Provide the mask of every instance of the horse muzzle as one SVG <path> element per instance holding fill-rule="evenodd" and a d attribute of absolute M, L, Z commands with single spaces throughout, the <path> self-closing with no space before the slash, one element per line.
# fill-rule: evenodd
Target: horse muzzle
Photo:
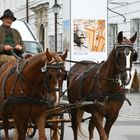
<path fill-rule="evenodd" d="M 123 71 L 120 75 L 121 84 L 125 86 L 128 85 L 131 79 L 131 71 L 129 70 L 125 71 Z"/>
<path fill-rule="evenodd" d="M 49 93 L 48 101 L 49 99 L 48 106 L 49 108 L 53 108 L 57 106 L 58 106 L 60 98 L 60 90 L 56 90 L 54 91 Z"/>

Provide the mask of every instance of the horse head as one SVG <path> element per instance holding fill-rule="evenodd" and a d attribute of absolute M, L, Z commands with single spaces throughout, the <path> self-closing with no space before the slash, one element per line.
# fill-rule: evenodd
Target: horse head
<path fill-rule="evenodd" d="M 137 60 L 137 53 L 133 46 L 133 44 L 135 41 L 137 37 L 137 33 L 129 39 L 128 39 L 125 37 L 123 37 L 123 32 L 121 32 L 123 31 L 119 32 L 117 39 L 117 43 L 114 49 L 115 49 L 115 59 L 118 72 L 118 76 L 119 80 L 120 81 L 122 85 L 126 85 L 129 84 L 131 77 L 132 62 Z"/>
<path fill-rule="evenodd" d="M 49 107 L 53 107 L 58 105 L 59 101 L 59 98 L 62 91 L 62 85 L 64 80 L 66 80 L 66 74 L 67 74 L 65 70 L 64 63 L 65 60 L 67 56 L 67 49 L 66 52 L 62 55 L 60 55 L 54 52 L 49 52 L 47 48 L 46 53 L 46 60 L 43 67 L 42 66 L 41 70 L 44 74 L 44 81 L 48 97 L 49 105 Z"/>

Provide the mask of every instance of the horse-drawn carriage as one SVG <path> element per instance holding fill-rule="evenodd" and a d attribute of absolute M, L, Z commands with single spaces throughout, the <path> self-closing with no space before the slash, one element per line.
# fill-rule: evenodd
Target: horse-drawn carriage
<path fill-rule="evenodd" d="M 74 133 L 74 140 L 78 139 L 77 135 L 78 129 L 80 126 L 84 111 L 85 111 L 91 114 L 89 125 L 89 140 L 93 139 L 93 131 L 96 126 L 101 140 L 108 140 L 111 127 L 118 117 L 119 111 L 123 104 L 124 100 L 127 100 L 124 93 L 123 87 L 128 84 L 131 78 L 131 74 L 132 62 L 136 60 L 137 54 L 133 47 L 133 44 L 136 39 L 136 34 L 129 40 L 123 36 L 122 32 L 120 32 L 117 38 L 117 42 L 106 61 L 100 63 L 96 63 L 91 61 L 83 61 L 79 62 L 66 60 L 67 55 L 67 51 L 62 55 L 47 51 L 36 55 L 26 60 L 21 60 L 19 61 L 15 60 L 2 65 L 0 72 L 0 88 L 1 118 L 3 122 L 2 126 L 5 131 L 5 139 L 8 140 L 9 119 L 8 116 L 11 115 L 17 128 L 18 136 L 18 140 L 25 140 L 26 132 L 32 137 L 34 133 L 29 134 L 28 132 L 29 128 L 32 128 L 33 132 L 38 128 L 39 140 L 46 140 L 45 129 L 47 127 L 51 128 L 51 134 L 53 140 L 63 139 L 64 127 L 65 122 L 70 121 L 63 118 L 63 113 L 69 113 L 71 117 L 70 118 L 72 125 L 72 129 Z M 60 101 L 60 96 L 63 96 L 62 87 L 63 81 L 67 79 L 67 91 L 69 104 L 65 104 Z M 65 61 L 77 63 L 67 72 L 64 65 Z M 103 118 L 107 119 L 103 127 Z M 58 130 L 62 131 L 58 139 Z"/>

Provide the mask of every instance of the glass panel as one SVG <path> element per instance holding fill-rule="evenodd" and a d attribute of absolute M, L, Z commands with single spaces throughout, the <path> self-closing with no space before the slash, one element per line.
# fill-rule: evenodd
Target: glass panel
<path fill-rule="evenodd" d="M 118 27 L 117 24 L 108 24 L 108 53 L 111 51 L 114 46 L 116 42 L 117 34 Z"/>
<path fill-rule="evenodd" d="M 27 41 L 29 42 L 25 41 L 24 40 L 25 50 L 28 54 L 29 53 L 36 54 L 42 52 L 42 49 L 39 43 L 35 42 L 31 42 Z"/>
<path fill-rule="evenodd" d="M 131 36 L 134 35 L 134 34 L 136 31 L 139 37 L 140 29 L 140 18 L 134 18 L 136 19 L 131 19 L 130 21 L 131 25 L 130 23 L 131 27 L 130 28 L 131 34 Z M 137 52 L 138 56 L 137 62 L 138 61 L 140 61 L 140 52 L 139 54 L 140 50 L 140 39 L 138 36 L 137 39 L 135 43 L 134 42 L 134 46 Z"/>

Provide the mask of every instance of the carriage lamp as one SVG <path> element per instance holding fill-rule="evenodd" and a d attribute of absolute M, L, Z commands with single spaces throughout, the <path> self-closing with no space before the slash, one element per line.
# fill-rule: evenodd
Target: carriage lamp
<path fill-rule="evenodd" d="M 57 15 L 59 14 L 61 7 L 57 2 L 57 0 L 55 0 L 55 3 L 52 8 L 55 16 L 55 52 L 57 52 Z"/>

